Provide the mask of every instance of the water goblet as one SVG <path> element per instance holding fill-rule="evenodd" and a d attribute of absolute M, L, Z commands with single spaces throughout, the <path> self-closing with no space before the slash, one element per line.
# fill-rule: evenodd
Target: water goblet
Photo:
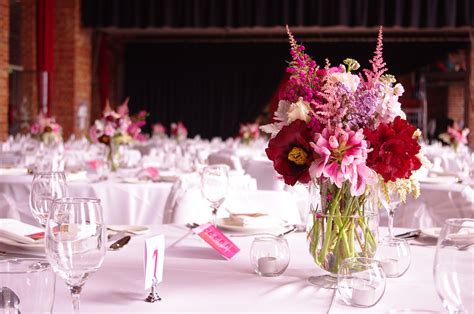
<path fill-rule="evenodd" d="M 47 221 L 45 235 L 45 246 L 46 256 L 53 269 L 66 283 L 71 293 L 74 313 L 79 313 L 80 299 L 80 294 L 83 286 L 87 278 L 93 273 L 98 270 L 102 263 L 106 252 L 106 243 L 107 241 L 106 230 L 103 220 L 102 208 L 99 199 L 89 198 L 61 198 L 55 200 Z"/>
<path fill-rule="evenodd" d="M 474 309 L 474 291 L 472 278 L 472 274 L 474 262 L 474 219 L 462 218 L 464 219 L 448 219 L 446 220 L 438 238 L 437 246 L 434 261 L 433 272 L 436 290 L 446 310 L 450 313 L 473 313 Z"/>
<path fill-rule="evenodd" d="M 67 196 L 67 186 L 65 172 L 39 172 L 34 175 L 31 189 L 29 197 L 29 204 L 32 215 L 38 222 L 41 226 L 45 227 L 47 218 L 53 202 L 55 199 L 65 197 Z"/>
<path fill-rule="evenodd" d="M 212 165 L 204 168 L 202 172 L 201 179 L 201 192 L 204 198 L 211 203 L 213 222 L 216 223 L 216 217 L 218 209 L 225 199 L 227 192 L 229 184 L 229 167 L 226 165 Z"/>

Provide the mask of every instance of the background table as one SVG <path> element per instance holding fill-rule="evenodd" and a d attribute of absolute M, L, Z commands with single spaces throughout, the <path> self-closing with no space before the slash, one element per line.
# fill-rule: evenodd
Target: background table
<path fill-rule="evenodd" d="M 178 225 L 161 225 L 152 228 L 152 232 L 144 236 L 132 238 L 130 244 L 119 251 L 108 252 L 101 268 L 89 278 L 83 288 L 81 311 L 86 312 L 142 313 L 147 312 L 300 312 L 325 313 L 330 305 L 333 292 L 309 284 L 307 278 L 323 272 L 313 263 L 308 251 L 304 233 L 292 234 L 288 237 L 291 253 L 291 260 L 288 268 L 282 276 L 269 278 L 260 277 L 253 272 L 250 265 L 249 253 L 252 237 L 239 238 L 235 237 L 230 238 L 242 249 L 230 262 L 221 258 L 196 236 L 191 236 L 174 247 L 166 250 L 164 268 L 164 281 L 158 285 L 158 293 L 164 300 L 151 304 L 143 301 L 149 292 L 144 290 L 143 272 L 143 262 L 144 238 L 157 234 L 164 234 L 168 245 L 186 232 L 185 227 Z M 380 302 L 372 308 L 362 308 L 348 307 L 338 297 L 333 308 L 334 313 L 348 312 L 371 313 L 379 313 L 398 310 L 407 310 L 428 312 L 432 311 L 439 312 L 444 311 L 441 302 L 435 291 L 432 270 L 435 248 L 412 246 L 412 263 L 409 270 L 400 278 L 387 279 L 386 291 Z M 64 282 L 58 277 L 57 282 L 54 312 L 67 312 L 71 310 L 70 297 Z"/>

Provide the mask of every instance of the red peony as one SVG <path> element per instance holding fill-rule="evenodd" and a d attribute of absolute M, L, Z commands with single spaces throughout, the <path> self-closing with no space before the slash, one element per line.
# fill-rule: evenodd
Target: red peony
<path fill-rule="evenodd" d="M 420 146 L 417 141 L 413 136 L 416 128 L 403 119 L 397 116 L 392 123 L 379 125 L 376 130 L 372 130 L 364 129 L 364 134 L 372 150 L 368 155 L 367 162 L 367 166 L 371 168 L 381 175 L 385 181 L 394 181 L 399 178 L 408 179 L 414 171 L 421 167 L 421 163 L 417 155 L 420 150 Z"/>
<path fill-rule="evenodd" d="M 310 182 L 309 168 L 313 159 L 311 147 L 309 143 L 312 138 L 309 130 L 305 122 L 301 120 L 296 120 L 287 126 L 284 126 L 278 134 L 269 141 L 268 147 L 265 151 L 269 159 L 273 161 L 274 168 L 278 173 L 282 175 L 286 184 L 293 185 L 297 182 L 306 183 Z"/>

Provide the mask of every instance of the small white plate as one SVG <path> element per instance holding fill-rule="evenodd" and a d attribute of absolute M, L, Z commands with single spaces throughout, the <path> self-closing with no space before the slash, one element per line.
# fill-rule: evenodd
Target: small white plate
<path fill-rule="evenodd" d="M 423 235 L 435 238 L 438 238 L 440 234 L 441 228 L 439 227 L 432 227 L 434 228 L 430 228 L 422 229 L 421 232 Z"/>
<path fill-rule="evenodd" d="M 0 238 L 0 243 L 2 243 L 9 246 L 24 250 L 39 251 L 45 252 L 44 251 L 44 241 L 43 241 L 36 243 L 20 243 L 10 239 L 6 238 Z"/>
<path fill-rule="evenodd" d="M 233 225 L 226 223 L 226 220 L 222 218 L 218 218 L 216 221 L 216 224 L 219 229 L 230 231 L 238 233 L 246 233 L 267 232 L 273 232 L 282 230 L 284 227 L 280 225 L 270 226 L 241 226 Z"/>
<path fill-rule="evenodd" d="M 112 231 L 120 232 L 125 231 L 125 232 L 137 235 L 145 234 L 151 230 L 148 226 L 128 225 L 108 225 L 107 228 L 108 229 Z"/>

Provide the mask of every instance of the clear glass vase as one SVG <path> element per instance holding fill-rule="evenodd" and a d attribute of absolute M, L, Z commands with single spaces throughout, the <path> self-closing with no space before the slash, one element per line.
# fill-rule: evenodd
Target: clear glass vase
<path fill-rule="evenodd" d="M 310 186 L 310 216 L 307 223 L 307 236 L 310 253 L 316 265 L 329 273 L 324 275 L 310 278 L 309 282 L 328 288 L 335 288 L 337 273 L 345 258 L 360 257 L 372 258 L 375 254 L 378 241 L 378 232 L 379 218 L 376 205 L 372 196 L 368 193 L 353 197 L 350 192 L 350 184 L 344 183 L 341 188 L 326 181 Z"/>
<path fill-rule="evenodd" d="M 107 146 L 107 162 L 108 166 L 111 171 L 117 171 L 120 167 L 121 166 L 124 154 L 124 149 L 123 145 L 120 145 L 111 143 L 111 144 Z"/>

